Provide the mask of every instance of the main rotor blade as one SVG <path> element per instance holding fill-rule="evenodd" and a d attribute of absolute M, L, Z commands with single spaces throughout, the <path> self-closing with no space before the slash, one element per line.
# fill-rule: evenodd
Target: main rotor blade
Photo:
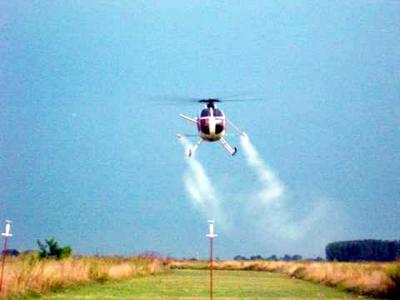
<path fill-rule="evenodd" d="M 152 96 L 148 98 L 148 102 L 149 102 L 156 105 L 173 105 L 192 104 L 198 102 L 198 98 L 182 96 L 170 95 L 164 95 L 160 96 Z"/>
<path fill-rule="evenodd" d="M 248 102 L 257 101 L 261 101 L 265 100 L 265 98 L 257 97 L 250 97 L 246 98 L 224 98 L 218 99 L 222 102 Z"/>
<path fill-rule="evenodd" d="M 247 97 L 239 94 L 231 96 L 225 97 L 205 97 L 201 98 L 197 97 L 193 97 L 174 95 L 159 96 L 155 96 L 148 98 L 149 102 L 151 103 L 165 105 L 183 104 L 200 103 L 212 103 L 227 102 L 225 103 L 234 102 L 245 102 L 262 101 L 266 98 L 258 97 Z"/>

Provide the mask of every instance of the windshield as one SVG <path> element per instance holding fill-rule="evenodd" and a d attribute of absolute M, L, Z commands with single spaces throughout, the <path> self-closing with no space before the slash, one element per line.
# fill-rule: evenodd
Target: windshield
<path fill-rule="evenodd" d="M 218 117 L 222 117 L 223 116 L 222 111 L 218 109 L 214 109 L 214 116 Z"/>
<path fill-rule="evenodd" d="M 210 110 L 208 109 L 203 109 L 201 112 L 201 117 L 207 117 L 211 115 L 210 112 Z"/>

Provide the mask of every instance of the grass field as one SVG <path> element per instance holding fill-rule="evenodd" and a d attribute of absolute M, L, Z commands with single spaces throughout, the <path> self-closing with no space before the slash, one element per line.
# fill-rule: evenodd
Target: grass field
<path fill-rule="evenodd" d="M 174 270 L 170 272 L 154 276 L 135 277 L 130 279 L 116 282 L 92 283 L 77 287 L 72 287 L 49 294 L 41 299 L 139 299 L 208 299 L 208 285 L 209 279 L 207 270 Z M 215 299 L 285 299 L 289 300 L 304 299 L 359 299 L 358 296 L 321 285 L 296 279 L 291 279 L 282 274 L 265 272 L 243 271 L 215 271 Z M 32 296 L 18 299 L 39 299 Z"/>
<path fill-rule="evenodd" d="M 350 291 L 360 295 L 367 295 L 375 297 L 395 299 L 400 300 L 400 262 L 385 263 L 369 262 L 350 263 L 328 262 L 293 261 L 218 261 L 213 266 L 219 270 L 232 270 L 230 271 L 248 270 L 266 272 L 271 272 L 284 274 L 290 278 L 295 278 L 322 284 L 332 287 L 336 287 L 340 289 Z M 184 269 L 208 269 L 208 261 L 185 261 L 171 261 L 169 265 L 171 268 Z"/>

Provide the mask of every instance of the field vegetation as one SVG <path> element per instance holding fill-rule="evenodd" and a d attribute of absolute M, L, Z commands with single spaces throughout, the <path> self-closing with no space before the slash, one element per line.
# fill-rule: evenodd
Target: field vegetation
<path fill-rule="evenodd" d="M 400 299 L 400 262 L 386 263 L 347 263 L 298 261 L 294 262 L 276 261 L 218 261 L 213 264 L 217 270 L 245 270 L 273 272 L 283 273 L 292 278 L 296 278 L 323 284 L 359 294 L 380 298 Z M 183 261 L 172 261 L 169 267 L 180 269 L 208 269 L 208 261 L 193 261 L 185 260 Z"/>
<path fill-rule="evenodd" d="M 69 287 L 83 283 L 94 282 L 102 282 L 110 280 L 117 280 L 124 279 L 136 276 L 157 274 L 163 272 L 164 268 L 162 260 L 155 257 L 134 257 L 130 258 L 112 257 L 73 257 L 61 260 L 53 259 L 39 259 L 37 254 L 24 255 L 14 258 L 8 258 L 5 269 L 3 288 L 0 299 L 8 299 L 28 294 L 35 295 L 44 294 L 52 290 Z"/>
<path fill-rule="evenodd" d="M 93 286 L 94 290 L 100 287 L 95 284 L 109 282 L 111 288 L 118 290 L 119 282 L 123 285 L 126 280 L 138 280 L 146 275 L 161 274 L 165 275 L 154 277 L 157 282 L 168 278 L 179 279 L 185 281 L 184 274 L 189 275 L 207 282 L 207 276 L 203 277 L 207 272 L 200 276 L 200 273 L 178 273 L 172 277 L 168 277 L 171 272 L 165 272 L 170 269 L 194 269 L 206 271 L 209 267 L 208 261 L 170 260 L 163 260 L 156 256 L 146 256 L 126 258 L 118 257 L 72 257 L 60 260 L 54 259 L 39 259 L 37 254 L 8 258 L 5 270 L 5 279 L 0 299 L 6 299 L 47 294 L 53 290 L 75 291 L 79 294 L 81 289 Z M 300 279 L 353 292 L 360 295 L 393 299 L 400 299 L 400 262 L 392 263 L 339 263 L 335 262 L 283 261 L 217 261 L 214 265 L 218 272 L 235 271 L 231 274 L 240 281 L 241 274 L 250 280 L 250 272 L 259 277 L 260 284 L 268 284 L 261 278 L 275 278 L 272 274 L 277 273 L 286 274 L 277 278 Z M 130 290 L 129 293 L 151 294 L 154 298 L 159 291 L 153 290 L 147 292 L 144 286 L 142 291 Z M 329 291 L 316 290 L 317 294 L 325 295 Z M 244 293 L 242 285 L 240 295 L 251 294 L 250 290 Z M 227 278 L 231 278 L 229 273 L 219 273 Z M 225 288 L 221 281 L 219 287 L 220 292 Z M 262 275 L 253 271 L 270 273 Z M 258 295 L 260 296 L 264 293 L 262 287 Z M 290 280 L 284 285 L 286 291 Z M 292 292 L 298 297 L 300 292 Z M 176 282 L 178 290 L 181 283 Z M 183 294 L 188 297 L 191 292 Z M 206 290 L 200 294 L 205 294 Z"/>
<path fill-rule="evenodd" d="M 209 270 L 179 270 L 175 269 L 161 275 L 153 276 L 134 277 L 121 281 L 112 281 L 101 283 L 92 283 L 65 289 L 45 295 L 42 299 L 67 300 L 92 300 L 106 299 L 131 300 L 205 300 L 209 299 Z M 296 279 L 291 279 L 282 274 L 266 272 L 242 271 L 216 271 L 214 279 L 214 299 L 235 300 L 241 299 L 250 300 L 311 300 L 357 300 L 358 296 L 334 288 L 330 288 L 323 285 Z M 34 300 L 34 297 L 25 297 L 24 300 Z M 362 297 L 365 300 L 371 298 Z"/>

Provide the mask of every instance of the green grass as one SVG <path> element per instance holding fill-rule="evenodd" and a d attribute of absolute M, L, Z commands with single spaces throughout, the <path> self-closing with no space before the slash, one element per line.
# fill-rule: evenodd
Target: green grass
<path fill-rule="evenodd" d="M 139 300 L 143 299 L 208 299 L 209 295 L 208 287 L 209 279 L 207 270 L 175 270 L 162 275 L 138 277 L 123 281 L 87 284 L 82 286 L 70 288 L 60 291 L 51 293 L 40 299 L 135 299 Z M 290 279 L 284 275 L 275 273 L 246 271 L 215 271 L 215 299 L 278 299 L 282 300 L 311 299 L 357 299 L 357 296 L 325 286 L 296 279 Z M 31 296 L 18 299 L 38 299 L 38 297 Z"/>

